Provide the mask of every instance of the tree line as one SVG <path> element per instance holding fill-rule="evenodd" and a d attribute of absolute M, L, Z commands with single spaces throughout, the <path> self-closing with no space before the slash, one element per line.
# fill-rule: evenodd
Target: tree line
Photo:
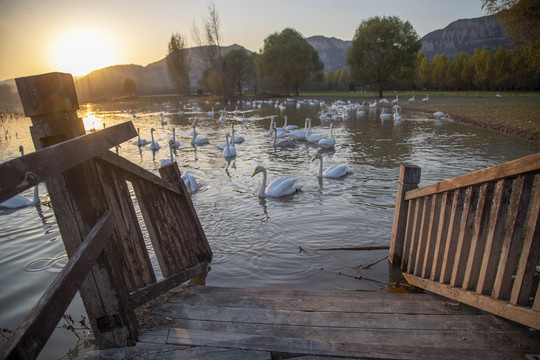
<path fill-rule="evenodd" d="M 317 52 L 297 30 L 290 28 L 268 35 L 259 53 L 249 53 L 243 48 L 233 50 L 221 55 L 221 37 L 219 15 L 213 3 L 209 5 L 209 17 L 203 22 L 202 31 L 194 25 L 193 34 L 205 66 L 198 88 L 206 92 L 225 97 L 241 96 L 247 90 L 256 94 L 260 91 L 282 95 L 299 94 L 300 89 L 368 89 L 377 91 L 383 97 L 383 91 L 404 89 L 471 90 L 537 90 L 540 85 L 537 36 L 525 36 L 529 27 L 538 28 L 538 20 L 533 16 L 526 15 L 538 7 L 538 0 L 483 0 L 483 6 L 488 12 L 498 11 L 503 24 L 515 24 L 516 20 L 508 20 L 517 17 L 520 26 L 505 26 L 510 35 L 520 40 L 514 49 L 505 50 L 502 46 L 495 50 L 487 48 L 478 49 L 471 55 L 462 52 L 449 60 L 444 54 L 436 55 L 430 60 L 420 51 L 421 43 L 418 35 L 410 23 L 395 16 L 373 17 L 361 22 L 355 33 L 346 57 L 347 67 L 323 73 L 323 64 L 320 60 Z M 193 86 L 189 82 L 190 59 L 185 40 L 180 34 L 173 34 L 169 43 L 167 63 L 170 78 L 178 93 L 189 94 Z M 528 27 L 521 25 L 528 21 Z"/>

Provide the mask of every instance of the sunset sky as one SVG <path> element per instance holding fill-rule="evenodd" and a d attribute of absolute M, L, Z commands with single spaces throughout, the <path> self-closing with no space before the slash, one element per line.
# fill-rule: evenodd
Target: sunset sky
<path fill-rule="evenodd" d="M 136 64 L 144 66 L 161 59 L 166 55 L 168 41 L 172 33 L 178 32 L 186 38 L 189 46 L 193 46 L 192 31 L 194 24 L 202 29 L 202 20 L 207 17 L 209 1 L 201 0 L 30 0 L 0 0 L 0 81 L 12 78 L 56 71 L 68 72 L 74 75 L 84 75 L 95 69 L 118 64 Z M 250 0 L 213 0 L 219 15 L 224 45 L 239 44 L 252 51 L 259 51 L 266 37 L 287 27 L 293 27 L 305 37 L 320 35 L 351 41 L 359 24 L 365 19 L 375 16 L 397 16 L 410 22 L 421 37 L 434 30 L 441 29 L 453 21 L 464 18 L 472 18 L 486 15 L 482 9 L 480 0 L 387 0 L 383 1 L 345 0 L 274 0 L 268 1 Z"/>

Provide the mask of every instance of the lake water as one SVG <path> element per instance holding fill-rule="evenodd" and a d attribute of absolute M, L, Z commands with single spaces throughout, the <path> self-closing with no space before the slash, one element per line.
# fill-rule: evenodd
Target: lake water
<path fill-rule="evenodd" d="M 198 180 L 199 190 L 191 196 L 214 255 L 205 284 L 216 286 L 277 288 L 341 291 L 352 289 L 371 291 L 385 288 L 384 282 L 389 281 L 387 251 L 329 251 L 324 248 L 389 245 L 400 164 L 413 164 L 422 167 L 421 186 L 539 152 L 538 144 L 515 137 L 458 123 L 447 119 L 436 119 L 429 114 L 403 113 L 403 121 L 380 120 L 380 106 L 359 117 L 354 111 L 347 117 L 334 117 L 335 151 L 324 153 L 324 167 L 344 163 L 353 169 L 353 173 L 341 179 L 317 179 L 318 161 L 311 161 L 318 148 L 302 141 L 294 147 L 274 150 L 268 133 L 272 115 L 280 128 L 286 115 L 290 124 L 302 127 L 307 116 L 313 120 L 313 133 L 330 136 L 330 120 L 321 120 L 321 112 L 329 111 L 332 103 L 304 102 L 298 107 L 294 101 L 286 102 L 283 111 L 272 102 L 257 104 L 200 102 L 201 111 L 188 110 L 176 99 L 157 99 L 143 98 L 136 101 L 83 104 L 79 113 L 89 131 L 131 120 L 144 138 L 150 142 L 150 129 L 155 128 L 154 135 L 162 149 L 152 153 L 148 145 L 140 148 L 134 144 L 136 138 L 120 145 L 119 154 L 157 175 L 161 160 L 170 157 L 167 143 L 174 128 L 181 145 L 174 157 L 182 172 L 192 173 Z M 13 211 L 0 210 L 0 327 L 14 329 L 38 299 L 67 261 L 53 211 L 47 203 Z M 23 145 L 26 152 L 34 151 L 29 132 L 30 119 L 22 117 L 12 117 L 3 124 L 8 134 L 0 142 L 1 161 L 17 157 L 19 145 Z M 301 192 L 282 198 L 258 198 L 262 175 L 251 176 L 257 164 L 266 166 L 269 182 L 278 177 L 295 177 L 305 184 Z M 57 330 L 42 353 L 41 358 L 60 359 L 76 342 L 75 336 L 64 330 Z M 217 145 L 224 142 L 233 123 L 237 136 L 244 136 L 245 142 L 236 145 L 238 157 L 227 163 Z M 193 119 L 201 136 L 210 137 L 210 145 L 193 148 L 190 143 Z M 78 295 L 67 312 L 77 320 L 85 314 Z M 226 124 L 219 122 L 217 111 L 227 107 Z M 40 184 L 40 196 L 47 197 L 46 185 Z M 381 261 L 362 271 L 359 266 Z M 206 113 L 213 107 L 216 114 L 212 117 Z M 22 194 L 32 198 L 32 189 Z M 167 124 L 161 125 L 161 111 Z M 368 280 L 355 280 L 357 274 Z"/>

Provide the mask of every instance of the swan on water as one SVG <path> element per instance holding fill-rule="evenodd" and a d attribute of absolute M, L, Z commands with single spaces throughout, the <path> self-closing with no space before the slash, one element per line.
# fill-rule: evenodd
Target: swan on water
<path fill-rule="evenodd" d="M 415 100 L 414 94 L 412 97 L 408 99 L 408 102 L 414 102 Z"/>
<path fill-rule="evenodd" d="M 212 109 L 212 110 L 206 113 L 210 116 L 213 117 L 215 115 L 214 108 L 213 106 Z"/>
<path fill-rule="evenodd" d="M 204 145 L 209 144 L 209 138 L 207 137 L 196 138 L 198 137 L 195 135 L 192 136 L 191 144 L 195 146 Z"/>
<path fill-rule="evenodd" d="M 163 112 L 160 112 L 161 122 L 161 124 L 162 126 L 167 125 L 167 121 L 163 119 L 165 118 L 164 117 Z"/>
<path fill-rule="evenodd" d="M 296 139 L 300 139 L 305 140 L 308 126 L 308 120 L 306 117 L 304 129 L 298 129 L 288 133 L 288 136 Z"/>
<path fill-rule="evenodd" d="M 165 166 L 174 162 L 173 150 L 174 144 L 172 140 L 170 140 L 169 143 L 169 152 L 170 150 L 169 158 L 165 159 L 162 159 L 160 163 L 161 167 Z"/>
<path fill-rule="evenodd" d="M 293 194 L 301 189 L 305 184 L 297 183 L 297 178 L 276 178 L 273 182 L 266 186 L 267 178 L 267 170 L 263 166 L 259 165 L 255 169 L 251 177 L 252 177 L 259 173 L 263 173 L 263 179 L 259 191 L 259 197 L 279 197 Z"/>
<path fill-rule="evenodd" d="M 243 136 L 235 136 L 235 133 L 234 126 L 235 125 L 231 124 L 231 142 L 233 145 L 233 147 L 235 143 L 243 143 L 245 140 Z"/>
<path fill-rule="evenodd" d="M 427 94 L 425 98 L 422 99 L 423 102 L 425 102 L 429 101 L 429 94 Z"/>
<path fill-rule="evenodd" d="M 6 200 L 0 204 L 0 208 L 13 209 L 17 209 L 26 207 L 39 204 L 40 201 L 39 196 L 39 189 L 38 191 L 39 184 L 34 185 L 34 192 L 33 199 L 29 199 L 21 195 L 16 195 Z M 22 156 L 24 155 L 24 151 L 23 146 L 19 146 L 19 150 Z"/>
<path fill-rule="evenodd" d="M 296 143 L 292 140 L 288 140 L 288 139 L 277 142 L 277 130 L 278 129 L 274 128 L 274 132 L 273 143 L 272 145 L 274 148 L 279 147 L 292 147 L 296 146 Z"/>
<path fill-rule="evenodd" d="M 198 134 L 198 132 L 196 130 L 197 119 L 194 119 L 193 122 L 193 129 L 189 134 L 189 136 L 197 136 Z"/>
<path fill-rule="evenodd" d="M 140 134 L 140 130 L 141 129 L 137 128 L 138 139 L 136 143 L 139 146 L 144 146 L 148 144 L 146 143 L 148 143 L 146 139 L 141 139 Z"/>
<path fill-rule="evenodd" d="M 333 133 L 333 124 L 330 124 L 330 139 L 324 138 L 318 141 L 317 145 L 318 146 L 323 149 L 333 149 L 336 143 Z"/>
<path fill-rule="evenodd" d="M 172 137 L 171 142 L 172 140 L 172 146 L 175 148 L 179 148 L 181 146 L 179 141 L 176 140 L 175 128 L 173 126 L 172 133 Z"/>
<path fill-rule="evenodd" d="M 382 111 L 380 115 L 381 120 L 387 120 L 391 118 L 392 116 L 392 114 L 388 113 L 385 112 L 385 108 L 382 108 Z"/>
<path fill-rule="evenodd" d="M 319 168 L 317 176 L 320 178 L 338 178 L 343 177 L 351 173 L 352 173 L 352 169 L 345 165 L 334 165 L 330 167 L 323 171 L 323 157 L 321 153 L 316 153 L 313 158 L 312 161 L 319 159 Z"/>
<path fill-rule="evenodd" d="M 308 127 L 305 139 L 309 142 L 312 143 L 318 143 L 322 138 L 323 140 L 324 136 L 317 134 L 311 134 L 311 120 L 312 119 L 308 118 Z"/>
<path fill-rule="evenodd" d="M 154 130 L 154 128 L 152 128 L 150 129 L 151 133 L 151 141 L 152 139 L 149 149 L 152 150 L 158 150 L 160 149 L 160 145 L 154 139 L 154 134 L 153 136 Z"/>
<path fill-rule="evenodd" d="M 402 119 L 402 118 L 399 112 L 398 108 L 394 108 L 394 114 L 393 112 L 394 121 L 401 121 Z"/>
<path fill-rule="evenodd" d="M 198 189 L 198 185 L 196 179 L 193 175 L 187 173 L 183 173 L 181 177 L 187 189 L 188 193 L 190 193 L 190 194 L 194 192 Z"/>
<path fill-rule="evenodd" d="M 230 145 L 229 140 L 229 135 L 227 132 L 226 137 L 226 146 L 223 150 L 223 155 L 225 158 L 229 158 L 234 157 L 237 155 L 236 148 Z"/>
<path fill-rule="evenodd" d="M 284 130 L 289 132 L 298 129 L 298 126 L 296 125 L 287 125 L 287 116 L 284 116 L 285 120 Z"/>
<path fill-rule="evenodd" d="M 397 104 L 399 100 L 398 95 L 396 95 L 396 98 L 392 100 L 393 105 L 394 104 Z"/>

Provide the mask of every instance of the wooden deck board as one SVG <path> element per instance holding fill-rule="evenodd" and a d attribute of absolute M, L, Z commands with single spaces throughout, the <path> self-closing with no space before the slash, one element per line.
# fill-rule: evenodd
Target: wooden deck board
<path fill-rule="evenodd" d="M 391 294 L 384 292 L 325 292 L 227 288 L 197 286 L 173 289 L 165 301 L 148 308 L 145 315 L 154 321 L 154 327 L 142 330 L 136 347 L 93 351 L 87 355 L 87 359 L 138 358 L 162 359 L 177 358 L 269 359 L 284 354 L 316 358 L 320 356 L 383 359 L 525 359 L 525 354 L 540 354 L 540 337 L 539 333 L 467 306 L 463 306 L 434 295 L 422 294 Z"/>

